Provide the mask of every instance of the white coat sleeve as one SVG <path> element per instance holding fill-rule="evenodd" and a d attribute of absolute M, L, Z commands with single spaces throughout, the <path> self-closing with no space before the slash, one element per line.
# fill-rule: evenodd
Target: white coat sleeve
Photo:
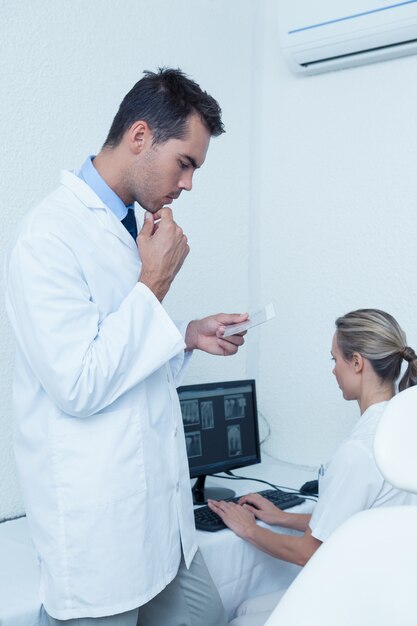
<path fill-rule="evenodd" d="M 93 300 L 82 270 L 73 252 L 62 239 L 52 234 L 33 234 L 19 239 L 12 250 L 6 270 L 6 305 L 19 344 L 35 374 L 50 397 L 65 413 L 76 416 L 88 416 L 100 411 L 183 351 L 185 346 L 183 338 L 153 293 L 143 284 L 137 283 L 116 309 L 101 320 L 99 308 Z"/>
<path fill-rule="evenodd" d="M 193 352 L 194 351 L 182 351 L 175 356 L 170 362 L 171 370 L 175 386 L 178 387 L 182 384 L 184 377 L 189 365 Z M 184 339 L 185 344 L 185 336 L 189 321 L 183 321 L 181 322 L 175 321 L 175 324 Z"/>
<path fill-rule="evenodd" d="M 355 513 L 371 508 L 375 501 L 383 485 L 383 478 L 376 465 L 371 452 L 356 441 L 350 441 L 342 445 L 328 465 L 325 473 L 320 482 L 319 498 L 309 524 L 313 536 L 321 541 L 325 541 L 333 532 L 340 525 Z"/>

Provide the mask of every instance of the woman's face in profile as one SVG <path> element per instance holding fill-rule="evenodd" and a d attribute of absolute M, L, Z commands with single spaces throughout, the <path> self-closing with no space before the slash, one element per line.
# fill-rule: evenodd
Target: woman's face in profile
<path fill-rule="evenodd" d="M 337 333 L 335 333 L 332 343 L 331 353 L 334 364 L 333 373 L 335 376 L 338 384 L 343 394 L 344 399 L 349 400 L 357 400 L 357 383 L 358 381 L 353 359 L 351 361 L 347 361 L 344 357 L 337 343 Z"/>

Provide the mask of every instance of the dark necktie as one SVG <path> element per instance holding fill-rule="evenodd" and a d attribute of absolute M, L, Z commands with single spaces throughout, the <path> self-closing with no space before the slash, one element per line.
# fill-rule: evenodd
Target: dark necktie
<path fill-rule="evenodd" d="M 138 236 L 135 214 L 133 208 L 129 208 L 126 216 L 121 222 L 125 227 L 131 235 L 136 242 L 137 234 Z"/>

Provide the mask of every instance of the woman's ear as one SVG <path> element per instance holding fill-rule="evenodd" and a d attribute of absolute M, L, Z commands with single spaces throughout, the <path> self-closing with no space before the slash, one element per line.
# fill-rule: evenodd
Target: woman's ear
<path fill-rule="evenodd" d="M 361 354 L 357 352 L 355 352 L 352 357 L 352 361 L 354 368 L 355 372 L 358 373 L 362 372 L 364 364 L 364 360 Z"/>

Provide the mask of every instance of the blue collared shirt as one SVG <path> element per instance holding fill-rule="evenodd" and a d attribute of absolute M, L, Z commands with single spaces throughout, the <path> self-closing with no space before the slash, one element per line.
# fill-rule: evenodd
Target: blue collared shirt
<path fill-rule="evenodd" d="M 92 161 L 95 157 L 93 154 L 86 159 L 77 176 L 82 179 L 96 194 L 102 201 L 116 216 L 121 222 L 126 216 L 129 208 L 133 208 L 133 205 L 126 206 L 117 194 L 111 189 L 98 172 L 94 166 Z"/>

